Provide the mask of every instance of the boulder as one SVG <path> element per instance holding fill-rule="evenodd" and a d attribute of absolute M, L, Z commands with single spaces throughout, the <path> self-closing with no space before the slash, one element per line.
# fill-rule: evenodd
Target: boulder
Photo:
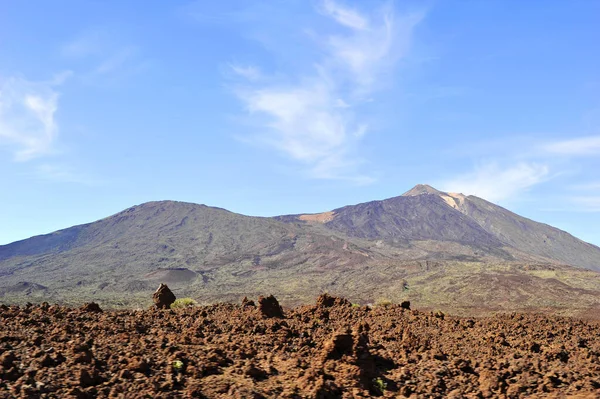
<path fill-rule="evenodd" d="M 258 300 L 259 304 L 259 309 L 263 316 L 270 318 L 283 318 L 284 316 L 282 308 L 279 304 L 276 298 L 272 295 L 266 297 L 260 296 Z"/>
<path fill-rule="evenodd" d="M 172 291 L 168 287 L 166 284 L 161 284 L 153 295 L 154 306 L 158 309 L 169 309 L 171 304 L 175 302 L 176 298 Z"/>
<path fill-rule="evenodd" d="M 348 307 L 352 305 L 351 302 L 344 298 L 337 297 L 331 296 L 325 292 L 317 298 L 317 302 L 316 304 L 318 308 L 325 308 L 339 306 Z"/>
<path fill-rule="evenodd" d="M 98 304 L 94 302 L 89 302 L 91 303 L 86 303 L 79 309 L 84 312 L 97 313 L 102 313 L 103 311 Z"/>

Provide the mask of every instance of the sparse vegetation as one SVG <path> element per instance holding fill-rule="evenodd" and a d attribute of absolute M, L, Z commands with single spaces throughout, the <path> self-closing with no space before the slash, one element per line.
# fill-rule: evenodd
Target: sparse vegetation
<path fill-rule="evenodd" d="M 181 372 L 183 370 L 184 364 L 181 360 L 177 359 L 172 362 L 172 367 L 174 372 L 177 373 Z"/>
<path fill-rule="evenodd" d="M 381 393 L 384 393 L 387 387 L 387 384 L 382 378 L 378 377 L 374 379 L 373 380 L 373 385 L 375 389 Z"/>
<path fill-rule="evenodd" d="M 386 298 L 380 298 L 376 300 L 375 305 L 375 306 L 380 307 L 386 307 L 392 305 L 392 301 Z"/>
<path fill-rule="evenodd" d="M 152 305 L 151 298 L 159 283 L 167 283 L 180 298 L 191 297 L 202 303 L 237 301 L 240 293 L 285 293 L 281 300 L 283 307 L 311 303 L 324 287 L 329 287 L 333 295 L 352 294 L 352 299 L 364 305 L 383 296 L 395 305 L 410 300 L 415 308 L 472 316 L 490 315 L 500 310 L 540 311 L 571 316 L 585 315 L 589 310 L 600 307 L 600 273 L 556 264 L 539 264 L 518 258 L 505 259 L 502 251 L 490 253 L 483 249 L 477 249 L 477 261 L 457 261 L 465 248 L 460 242 L 434 241 L 420 242 L 418 249 L 425 252 L 423 259 L 413 260 L 416 248 L 392 245 L 379 236 L 382 245 L 372 245 L 373 241 L 345 234 L 343 226 L 303 223 L 285 223 L 278 219 L 264 218 L 252 219 L 218 209 L 183 203 L 161 202 L 141 205 L 101 222 L 70 229 L 66 232 L 26 242 L 41 252 L 30 256 L 18 246 L 0 246 L 0 271 L 4 271 L 0 284 L 0 300 L 7 304 L 40 303 L 44 301 L 74 306 L 94 301 L 104 309 L 147 308 Z M 208 259 L 221 259 L 223 264 L 213 270 L 200 273 L 187 268 L 191 263 L 204 262 Z M 198 259 L 186 258 L 193 252 L 186 237 L 195 237 L 198 242 L 207 243 Z M 101 241 L 63 241 L 64 237 L 79 236 L 85 237 L 106 237 Z M 188 220 L 175 233 L 168 228 L 174 221 Z M 92 258 L 102 259 L 101 263 L 90 265 L 82 276 L 82 266 Z M 128 231 L 125 237 L 116 236 L 108 226 L 119 226 L 116 231 Z M 409 203 L 393 210 L 399 214 L 414 208 Z M 580 251 L 588 260 L 595 250 L 586 247 Z M 67 244 L 70 249 L 58 256 L 55 249 Z M 259 266 L 252 263 L 257 253 L 261 253 Z M 159 245 L 149 245 L 157 235 L 161 237 Z M 46 253 L 43 262 L 35 261 L 36 257 Z M 144 221 L 139 229 L 133 220 Z M 353 221 L 351 212 L 342 217 Z M 385 224 L 394 221 L 386 216 Z M 234 291 L 222 288 L 236 286 Z M 360 252 L 369 256 L 355 256 Z"/>
<path fill-rule="evenodd" d="M 175 300 L 176 301 L 170 305 L 171 309 L 176 309 L 192 307 L 198 306 L 197 302 L 191 298 L 180 298 Z"/>

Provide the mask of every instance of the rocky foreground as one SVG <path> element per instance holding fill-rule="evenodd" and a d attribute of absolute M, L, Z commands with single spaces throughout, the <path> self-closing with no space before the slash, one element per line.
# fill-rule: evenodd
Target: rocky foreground
<path fill-rule="evenodd" d="M 599 322 L 546 316 L 513 314 L 478 319 L 460 318 L 406 309 L 397 304 L 372 308 L 354 306 L 346 300 L 322 295 L 315 305 L 282 310 L 274 298 L 262 298 L 257 305 L 246 299 L 242 305 L 224 304 L 175 310 L 102 311 L 95 303 L 76 309 L 47 304 L 18 307 L 0 305 L 0 398 L 26 397 L 53 398 L 73 397 L 150 398 L 345 398 L 378 396 L 389 397 L 478 398 L 501 397 L 600 397 L 600 326 Z"/>

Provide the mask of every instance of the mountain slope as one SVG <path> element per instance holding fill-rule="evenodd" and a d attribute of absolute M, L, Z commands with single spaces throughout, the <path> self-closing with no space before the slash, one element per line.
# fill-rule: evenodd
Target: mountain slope
<path fill-rule="evenodd" d="M 193 204 L 164 201 L 147 203 L 131 208 L 112 216 L 93 223 L 77 226 L 44 236 L 36 237 L 0 247 L 0 260 L 14 257 L 68 255 L 78 254 L 92 259 L 94 254 L 101 255 L 99 262 L 106 264 L 126 254 L 142 257 L 156 255 L 160 257 L 159 261 L 170 267 L 183 267 L 199 256 L 203 262 L 218 263 L 220 258 L 237 255 L 236 251 L 240 246 L 256 248 L 256 253 L 273 252 L 290 240 L 289 235 L 293 228 L 281 224 L 267 218 L 256 218 L 235 214 L 222 209 Z"/>
<path fill-rule="evenodd" d="M 570 234 L 554 227 L 528 219 L 478 197 L 454 193 L 445 193 L 424 185 L 418 185 L 403 196 L 413 196 L 425 194 L 431 194 L 444 200 L 448 206 L 462 213 L 478 224 L 487 232 L 494 236 L 505 245 L 515 248 L 525 253 L 547 257 L 563 263 L 587 268 L 600 271 L 600 248 L 578 239 Z"/>
<path fill-rule="evenodd" d="M 600 271 L 600 248 L 580 240 L 557 228 L 525 218 L 496 205 L 474 196 L 452 193 L 445 193 L 427 185 L 418 185 L 401 196 L 383 200 L 348 206 L 318 215 L 291 215 L 279 217 L 282 221 L 302 221 L 306 223 L 320 223 L 329 229 L 350 236 L 373 240 L 383 240 L 388 243 L 399 246 L 421 241 L 434 241 L 440 243 L 453 242 L 476 249 L 476 253 L 491 254 L 506 260 L 532 260 L 555 262 Z M 327 215 L 326 219 L 318 216 Z"/>
<path fill-rule="evenodd" d="M 317 280 L 331 280 L 335 273 L 375 259 L 369 257 L 369 249 L 360 249 L 356 244 L 329 234 L 323 235 L 309 227 L 300 227 L 270 218 L 250 217 L 233 213 L 222 209 L 180 202 L 162 201 L 139 205 L 102 220 L 0 247 L 0 284 L 1 292 L 14 292 L 33 283 L 42 285 L 49 290 L 43 294 L 62 300 L 76 292 L 80 295 L 106 299 L 120 296 L 145 295 L 161 282 L 172 284 L 182 293 L 205 291 L 222 299 L 246 291 L 260 291 L 260 287 L 275 284 L 282 279 L 289 279 L 290 296 L 298 296 L 298 291 L 310 291 L 311 285 L 310 279 L 301 282 L 295 281 L 301 273 L 305 278 L 314 272 Z"/>
<path fill-rule="evenodd" d="M 461 212 L 473 219 L 484 229 L 506 244 L 527 253 L 543 256 L 569 264 L 595 270 L 600 270 L 600 248 L 578 239 L 566 232 L 543 223 L 539 223 L 523 217 L 475 196 L 467 196 L 459 208 Z"/>
<path fill-rule="evenodd" d="M 567 265 L 597 268 L 600 250 L 557 229 L 528 220 L 478 198 L 440 192 L 429 186 L 419 185 L 399 197 L 344 207 L 320 214 L 290 215 L 271 218 L 250 217 L 203 205 L 170 201 L 152 202 L 133 207 L 104 219 L 0 247 L 0 302 L 53 301 L 76 303 L 90 299 L 112 306 L 146 303 L 159 282 L 167 282 L 178 296 L 191 296 L 201 301 L 238 300 L 246 295 L 275 294 L 285 304 L 291 305 L 310 301 L 321 292 L 337 293 L 358 302 L 372 302 L 380 298 L 395 300 L 410 299 L 415 305 L 471 313 L 474 297 L 480 309 L 552 309 L 557 312 L 586 312 L 600 306 L 600 274 Z"/>
<path fill-rule="evenodd" d="M 412 197 L 397 197 L 381 201 L 373 201 L 368 203 L 345 207 L 334 210 L 335 217 L 324 224 L 329 228 L 353 236 L 373 240 L 382 239 L 390 241 L 407 242 L 413 240 L 425 240 L 456 241 L 467 244 L 489 248 L 497 248 L 502 246 L 502 242 L 486 231 L 469 217 L 453 209 L 448 209 L 446 202 L 434 195 L 421 195 Z"/>

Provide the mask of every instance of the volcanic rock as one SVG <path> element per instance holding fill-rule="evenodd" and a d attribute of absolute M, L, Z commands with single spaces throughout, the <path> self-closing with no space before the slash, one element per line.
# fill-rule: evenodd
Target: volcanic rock
<path fill-rule="evenodd" d="M 42 367 L 49 367 L 55 364 L 55 363 L 54 359 L 47 354 L 45 354 L 39 361 L 39 365 Z"/>
<path fill-rule="evenodd" d="M 103 311 L 98 304 L 94 302 L 89 302 L 91 303 L 86 303 L 79 309 L 84 312 L 98 313 L 102 313 Z"/>
<path fill-rule="evenodd" d="M 323 352 L 324 358 L 329 359 L 339 359 L 345 355 L 352 355 L 353 349 L 353 338 L 351 333 L 349 329 L 345 329 L 347 330 L 334 333 L 330 340 L 325 344 Z"/>
<path fill-rule="evenodd" d="M 282 308 L 279 304 L 276 298 L 272 295 L 266 297 L 260 296 L 258 300 L 259 304 L 259 310 L 264 317 L 271 318 L 283 318 L 284 316 Z"/>
<path fill-rule="evenodd" d="M 147 361 L 139 357 L 135 357 L 135 358 L 130 359 L 128 363 L 127 369 L 131 371 L 136 371 L 144 373 L 148 371 L 150 367 Z"/>
<path fill-rule="evenodd" d="M 344 298 L 335 297 L 328 294 L 324 293 L 317 298 L 317 307 L 322 308 L 338 306 L 350 306 L 351 302 Z"/>
<path fill-rule="evenodd" d="M 161 283 L 158 289 L 153 295 L 153 299 L 156 309 L 169 309 L 171 304 L 177 300 L 175 296 L 166 284 Z"/>
<path fill-rule="evenodd" d="M 0 356 L 0 364 L 6 369 L 8 369 L 12 367 L 13 363 L 16 359 L 14 354 L 12 351 L 8 351 L 6 352 Z"/>
<path fill-rule="evenodd" d="M 323 354 L 325 358 L 332 359 L 339 359 L 345 355 L 350 356 L 353 362 L 359 359 L 363 359 L 370 354 L 369 349 L 369 343 L 368 332 L 369 328 L 368 324 L 362 323 L 355 326 L 353 330 L 347 328 L 333 334 L 331 339 L 324 345 Z"/>
<path fill-rule="evenodd" d="M 247 307 L 256 307 L 254 301 L 250 300 L 246 297 L 244 297 L 242 301 L 242 307 L 246 308 Z"/>
<path fill-rule="evenodd" d="M 247 364 L 243 369 L 243 374 L 253 379 L 253 380 L 260 381 L 265 379 L 268 377 L 268 373 L 264 370 L 260 368 L 259 368 L 252 364 Z"/>
<path fill-rule="evenodd" d="M 172 398 L 179 397 L 230 398 L 365 398 L 370 397 L 489 398 L 597 398 L 600 387 L 598 368 L 600 349 L 600 322 L 535 314 L 500 314 L 475 320 L 449 315 L 438 319 L 429 312 L 401 311 L 399 305 L 372 309 L 335 306 L 319 309 L 315 305 L 286 309 L 285 319 L 267 319 L 259 311 L 236 304 L 220 304 L 191 308 L 184 312 L 113 310 L 102 313 L 84 313 L 80 310 L 54 305 L 52 311 L 44 312 L 36 305 L 27 312 L 15 306 L 0 315 L 0 398 L 79 398 L 138 397 Z M 328 318 L 317 318 L 318 311 L 329 312 Z M 139 334 L 140 326 L 149 333 Z"/>

